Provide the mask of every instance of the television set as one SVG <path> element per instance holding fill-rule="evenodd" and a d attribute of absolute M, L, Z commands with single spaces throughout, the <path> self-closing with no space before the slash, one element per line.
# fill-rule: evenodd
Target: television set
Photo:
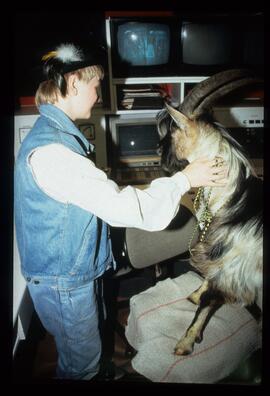
<path fill-rule="evenodd" d="M 145 77 L 166 76 L 175 75 L 177 66 L 179 62 L 178 54 L 179 52 L 179 47 L 177 34 L 179 21 L 173 17 L 123 17 L 121 18 L 112 18 L 110 21 L 110 26 L 112 62 L 112 73 L 114 78 L 139 77 Z"/>
<path fill-rule="evenodd" d="M 146 157 L 156 155 L 156 149 L 158 142 L 158 138 L 155 126 L 152 124 L 138 125 L 137 123 L 133 125 L 119 125 L 118 127 L 119 149 L 121 157 L 148 156 Z"/>
<path fill-rule="evenodd" d="M 109 122 L 112 141 L 114 148 L 114 152 L 112 156 L 114 164 L 115 165 L 123 164 L 125 166 L 145 166 L 158 165 L 160 158 L 157 152 L 159 140 L 159 135 L 157 129 L 157 122 L 154 114 L 139 114 L 115 116 L 111 117 Z"/>
<path fill-rule="evenodd" d="M 208 66 L 230 64 L 232 60 L 233 38 L 232 32 L 229 26 L 223 23 L 207 23 L 185 22 L 182 25 L 181 33 L 182 49 L 182 61 L 184 64 Z"/>
<path fill-rule="evenodd" d="M 160 165 L 160 156 L 158 152 L 159 135 L 157 129 L 157 123 L 155 115 L 148 113 L 142 114 L 131 114 L 116 116 L 111 116 L 109 119 L 110 137 L 111 137 L 110 151 L 107 155 L 111 162 L 109 165 L 112 169 L 112 177 L 120 184 L 143 184 L 151 182 L 153 179 L 165 175 Z"/>
<path fill-rule="evenodd" d="M 250 68 L 260 72 L 263 70 L 263 19 L 261 15 L 242 15 L 217 15 L 207 16 L 185 17 L 181 18 L 180 37 L 180 69 L 182 75 L 210 75 L 229 68 Z"/>
<path fill-rule="evenodd" d="M 162 17 L 114 17 L 110 19 L 111 54 L 112 60 L 112 78 L 180 76 L 209 76 L 225 69 L 234 68 L 251 68 L 263 74 L 264 58 L 264 24 L 263 15 L 248 13 L 199 14 L 189 15 L 179 12 L 178 15 Z"/>

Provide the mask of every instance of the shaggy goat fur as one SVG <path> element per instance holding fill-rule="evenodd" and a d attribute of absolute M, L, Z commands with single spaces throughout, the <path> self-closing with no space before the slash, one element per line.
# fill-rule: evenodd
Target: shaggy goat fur
<path fill-rule="evenodd" d="M 160 146 L 164 168 L 172 173 L 181 170 L 187 163 L 204 156 L 213 159 L 217 156 L 221 156 L 229 167 L 228 182 L 225 187 L 208 187 L 203 189 L 204 202 L 211 189 L 211 193 L 208 207 L 213 217 L 204 240 L 195 244 L 191 251 L 191 265 L 202 274 L 205 280 L 200 289 L 194 292 L 189 298 L 192 302 L 200 305 L 195 318 L 188 330 L 175 347 L 175 353 L 180 355 L 191 353 L 195 342 L 200 342 L 202 338 L 202 333 L 210 316 L 224 303 L 239 304 L 246 306 L 253 304 L 257 300 L 262 288 L 262 195 L 262 181 L 258 178 L 243 149 L 230 135 L 226 129 L 208 116 L 187 117 L 177 110 L 169 106 L 158 115 L 158 128 L 161 139 Z M 199 207 L 196 215 L 199 220 L 203 210 Z"/>

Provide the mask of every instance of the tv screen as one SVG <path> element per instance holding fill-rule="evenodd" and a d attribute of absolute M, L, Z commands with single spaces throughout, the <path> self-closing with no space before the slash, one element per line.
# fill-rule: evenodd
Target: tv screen
<path fill-rule="evenodd" d="M 233 39 L 233 33 L 228 25 L 221 23 L 209 23 L 183 22 L 181 32 L 182 54 L 182 60 L 183 64 L 203 66 L 207 65 L 212 66 L 230 64 L 232 59 Z"/>
<path fill-rule="evenodd" d="M 112 66 L 112 74 L 114 78 L 145 77 L 151 77 L 172 76 L 176 74 L 176 71 L 179 67 L 180 54 L 179 35 L 179 19 L 167 16 L 161 17 L 152 17 L 130 17 L 114 18 L 110 20 L 110 27 Z"/>
<path fill-rule="evenodd" d="M 117 37 L 118 51 L 121 60 L 127 62 L 133 66 L 148 66 L 165 64 L 169 61 L 170 41 L 170 32 L 169 28 L 166 24 L 154 23 L 132 22 L 127 22 L 118 27 Z"/>
<path fill-rule="evenodd" d="M 157 149 L 159 141 L 159 136 L 157 131 L 156 124 L 150 124 L 136 125 L 126 123 L 128 124 L 118 125 L 119 152 L 119 155 L 124 157 L 127 156 L 138 156 L 157 155 Z"/>

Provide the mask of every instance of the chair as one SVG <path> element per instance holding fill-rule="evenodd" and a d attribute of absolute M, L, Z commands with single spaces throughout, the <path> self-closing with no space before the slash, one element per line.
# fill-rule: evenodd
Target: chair
<path fill-rule="evenodd" d="M 113 275 L 113 281 L 114 295 L 107 298 L 110 302 L 110 311 L 113 313 L 110 319 L 110 327 L 112 327 L 126 344 L 126 356 L 130 356 L 133 351 L 126 339 L 124 328 L 117 319 L 117 310 L 129 306 L 129 299 L 134 295 L 154 285 L 159 280 L 165 279 L 168 276 L 175 276 L 187 271 L 189 254 L 188 249 L 189 240 L 196 226 L 196 219 L 187 207 L 180 205 L 180 208 L 176 216 L 165 230 L 151 232 L 133 228 L 111 228 L 111 235 L 114 255 L 119 268 L 117 272 Z M 106 288 L 109 288 L 110 279 Z M 196 241 L 196 233 L 194 239 Z M 113 307 L 113 300 L 115 304 Z"/>
<path fill-rule="evenodd" d="M 188 247 L 191 236 L 197 224 L 195 217 L 185 206 L 181 206 L 177 215 L 165 230 L 154 232 L 149 232 L 133 228 L 129 228 L 121 230 L 122 236 L 122 240 L 118 238 L 121 248 L 116 254 L 119 258 L 120 268 L 114 275 L 115 282 L 119 282 L 120 286 L 117 293 L 121 295 L 121 285 L 126 299 L 117 302 L 117 308 L 129 307 L 129 300 L 132 295 L 137 294 L 149 287 L 154 286 L 157 281 L 162 280 L 169 276 L 172 278 L 180 275 L 190 270 L 194 271 L 194 268 L 190 266 Z M 258 350 L 238 367 L 229 377 L 220 382 L 227 383 L 260 383 L 261 379 L 261 350 Z M 118 334 L 126 344 L 126 356 L 132 357 L 134 351 L 126 339 L 124 327 L 116 320 L 115 329 Z M 196 242 L 198 234 L 196 230 L 193 240 L 193 244 Z M 133 287 L 124 287 L 125 283 L 133 284 Z"/>

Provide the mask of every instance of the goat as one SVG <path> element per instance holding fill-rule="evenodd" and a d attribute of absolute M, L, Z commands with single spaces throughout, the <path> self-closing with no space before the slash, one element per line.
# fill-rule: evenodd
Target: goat
<path fill-rule="evenodd" d="M 257 300 L 262 288 L 263 257 L 262 240 L 263 236 L 262 213 L 262 180 L 258 178 L 246 154 L 241 146 L 222 125 L 216 122 L 211 115 L 209 110 L 214 102 L 223 95 L 248 84 L 262 82 L 247 70 L 229 70 L 217 74 L 198 84 L 193 89 L 186 97 L 179 110 L 175 109 L 168 104 L 158 115 L 157 121 L 160 138 L 160 147 L 164 169 L 173 172 L 183 169 L 187 163 L 203 156 L 209 159 L 217 158 L 216 167 L 220 164 L 220 158 L 229 166 L 228 183 L 223 187 L 215 187 L 199 188 L 194 204 L 200 234 L 198 242 L 191 248 L 190 242 L 190 263 L 205 279 L 200 288 L 192 293 L 188 298 L 192 302 L 199 305 L 192 323 L 175 347 L 174 354 L 181 355 L 192 353 L 195 342 L 201 342 L 204 329 L 214 312 L 224 303 L 237 304 L 244 306 L 250 306 Z"/>

